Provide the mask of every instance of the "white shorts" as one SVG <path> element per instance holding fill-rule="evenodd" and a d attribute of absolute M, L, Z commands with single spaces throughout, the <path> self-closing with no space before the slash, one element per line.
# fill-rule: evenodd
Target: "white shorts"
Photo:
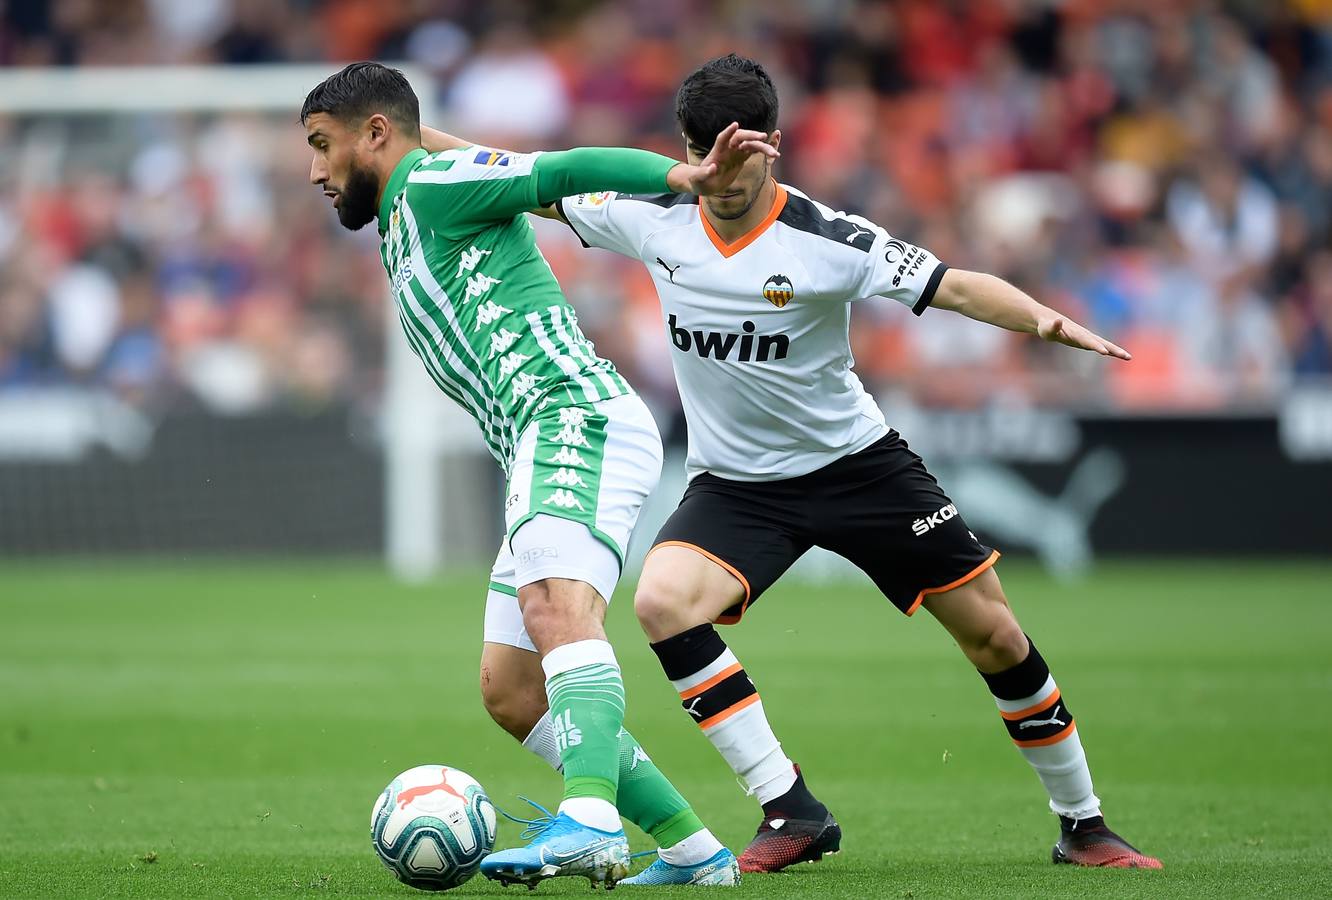
<path fill-rule="evenodd" d="M 593 587 L 608 603 L 614 590 L 642 504 L 659 479 L 662 462 L 661 439 L 650 412 L 638 396 L 622 396 L 586 406 L 562 408 L 537 417 L 521 434 L 506 492 L 505 520 L 508 533 L 492 569 L 486 603 L 484 640 L 537 651 L 524 626 L 517 599 L 517 588 L 551 577 L 583 581 Z"/>

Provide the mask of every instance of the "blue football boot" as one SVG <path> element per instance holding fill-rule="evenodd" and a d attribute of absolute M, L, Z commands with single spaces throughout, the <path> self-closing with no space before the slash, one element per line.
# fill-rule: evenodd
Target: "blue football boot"
<path fill-rule="evenodd" d="M 611 888 L 628 874 L 630 855 L 627 839 L 622 829 L 610 832 L 585 826 L 564 813 L 553 814 L 533 802 L 545 815 L 532 820 L 509 818 L 528 825 L 519 838 L 530 842 L 526 846 L 492 853 L 481 862 L 480 870 L 483 875 L 506 886 L 515 883 L 533 887 L 543 879 L 565 876 L 586 876 L 594 886 L 599 883 Z"/>
<path fill-rule="evenodd" d="M 666 862 L 659 857 L 648 867 L 638 874 L 621 882 L 625 885 L 689 885 L 734 886 L 740 883 L 741 874 L 737 858 L 729 849 L 723 848 L 707 860 L 691 866 L 678 866 Z"/>

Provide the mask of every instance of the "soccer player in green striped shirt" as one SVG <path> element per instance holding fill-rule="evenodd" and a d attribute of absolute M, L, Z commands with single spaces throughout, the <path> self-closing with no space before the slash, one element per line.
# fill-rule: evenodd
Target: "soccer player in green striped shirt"
<path fill-rule="evenodd" d="M 638 150 L 596 148 L 539 154 L 517 154 L 464 144 L 430 155 L 422 148 L 418 100 L 401 72 L 373 63 L 353 63 L 309 93 L 300 114 L 314 152 L 310 178 L 331 198 L 342 225 L 355 230 L 377 219 L 383 260 L 405 337 L 438 387 L 475 417 L 490 452 L 506 472 L 506 538 L 492 573 L 487 600 L 482 670 L 482 696 L 494 720 L 563 773 L 566 791 L 556 815 L 536 821 L 530 846 L 491 854 L 481 866 L 488 878 L 529 884 L 556 875 L 581 875 L 610 884 L 626 876 L 629 856 L 619 812 L 653 836 L 678 883 L 733 884 L 739 877 L 734 856 L 718 842 L 623 727 L 624 684 L 602 622 L 641 503 L 657 482 L 662 460 L 660 439 L 648 410 L 611 363 L 596 355 L 535 242 L 524 212 L 569 195 L 593 191 L 718 193 L 726 190 L 750 153 L 776 154 L 759 133 L 727 128 L 698 167 Z M 531 722 L 532 696 L 543 694 L 548 712 Z"/>

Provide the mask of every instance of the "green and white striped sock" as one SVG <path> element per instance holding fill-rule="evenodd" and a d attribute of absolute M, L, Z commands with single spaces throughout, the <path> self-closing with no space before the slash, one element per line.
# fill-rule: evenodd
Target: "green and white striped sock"
<path fill-rule="evenodd" d="M 619 770 L 619 736 L 625 713 L 625 695 L 621 674 L 610 644 L 603 640 L 584 640 L 556 647 L 542 659 L 542 666 L 547 677 L 546 688 L 556 746 L 562 763 L 565 788 L 561 810 L 586 825 L 610 831 L 619 830 L 619 816 L 615 809 Z"/>
<path fill-rule="evenodd" d="M 653 762 L 632 734 L 622 728 L 619 733 L 619 779 L 616 805 L 620 815 L 656 840 L 667 861 L 679 865 L 690 865 L 702 862 L 716 853 L 722 846 L 704 825 L 686 801 Z M 561 760 L 555 748 L 555 738 L 551 719 L 547 711 L 522 744 L 557 771 L 561 771 Z"/>

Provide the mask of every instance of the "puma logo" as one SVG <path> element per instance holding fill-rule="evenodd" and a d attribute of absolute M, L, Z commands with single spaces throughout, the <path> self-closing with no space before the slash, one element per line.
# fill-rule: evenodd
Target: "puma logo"
<path fill-rule="evenodd" d="M 680 268 L 682 264 L 678 264 L 673 268 L 666 263 L 661 257 L 657 257 L 656 262 L 668 271 L 669 279 L 673 285 L 674 281 L 674 272 Z"/>
<path fill-rule="evenodd" d="M 697 720 L 702 720 L 703 716 L 696 708 L 703 697 L 701 696 L 694 698 L 691 703 L 684 707 L 687 712 Z"/>
<path fill-rule="evenodd" d="M 1023 730 L 1028 728 L 1052 725 L 1065 726 L 1067 723 L 1056 717 L 1062 705 L 1056 705 L 1049 719 L 1037 720 L 1029 720 L 1019 723 L 1018 730 Z"/>
<path fill-rule="evenodd" d="M 854 233 L 846 238 L 846 242 L 852 245 L 859 236 L 872 233 L 868 231 L 860 229 L 854 225 L 855 230 Z"/>
<path fill-rule="evenodd" d="M 466 802 L 466 798 L 450 785 L 447 781 L 448 767 L 441 767 L 441 782 L 414 787 L 403 791 L 397 796 L 397 803 L 400 809 L 405 807 L 415 799 L 441 790 Z"/>

